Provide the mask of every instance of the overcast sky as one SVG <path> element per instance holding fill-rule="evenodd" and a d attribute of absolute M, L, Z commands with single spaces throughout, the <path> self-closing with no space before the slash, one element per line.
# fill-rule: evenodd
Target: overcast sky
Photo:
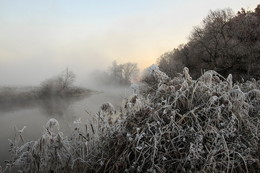
<path fill-rule="evenodd" d="M 113 60 L 117 60 L 119 63 L 130 62 L 134 62 L 138 63 L 141 69 L 155 63 L 157 58 L 162 54 L 175 48 L 180 44 L 185 43 L 193 27 L 200 24 L 203 18 L 208 14 L 209 10 L 223 9 L 229 7 L 236 12 L 242 8 L 254 10 L 259 2 L 258 0 L 143 0 L 31 0 L 0 0 L 0 85 L 36 85 L 45 79 L 57 74 L 68 67 L 78 76 L 78 83 L 84 82 L 90 72 L 96 69 L 102 69 L 106 70 Z"/>

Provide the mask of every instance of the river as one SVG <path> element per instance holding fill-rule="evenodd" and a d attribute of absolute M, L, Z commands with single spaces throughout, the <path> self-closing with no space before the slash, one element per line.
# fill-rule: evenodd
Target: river
<path fill-rule="evenodd" d="M 35 140 L 41 137 L 44 128 L 43 127 L 50 118 L 54 118 L 57 119 L 60 125 L 60 130 L 66 134 L 68 134 L 72 131 L 73 127 L 73 122 L 79 118 L 81 118 L 82 123 L 88 123 L 99 109 L 99 108 L 102 103 L 109 102 L 113 104 L 115 108 L 119 108 L 121 104 L 122 99 L 127 96 L 131 92 L 127 89 L 123 88 L 118 88 L 114 89 L 110 89 L 102 92 L 89 95 L 82 97 L 71 98 L 61 99 L 51 99 L 39 100 L 29 104 L 22 103 L 19 105 L 13 105 L 11 104 L 7 107 L 0 109 L 0 164 L 3 168 L 4 161 L 10 159 L 9 147 L 9 143 L 8 139 L 14 139 L 15 129 L 21 129 L 26 126 L 22 134 L 25 141 Z"/>

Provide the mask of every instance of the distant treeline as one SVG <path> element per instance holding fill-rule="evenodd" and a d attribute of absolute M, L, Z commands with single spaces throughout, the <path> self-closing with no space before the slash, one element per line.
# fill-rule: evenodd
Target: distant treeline
<path fill-rule="evenodd" d="M 40 85 L 41 86 L 33 87 L 26 87 L 22 88 L 12 87 L 0 87 L 0 103 L 1 105 L 5 104 L 14 103 L 18 103 L 31 101 L 37 99 L 43 99 L 53 97 L 67 97 L 80 96 L 91 92 L 91 90 L 86 89 L 75 86 L 74 83 L 76 76 L 72 71 L 67 68 L 67 69 L 58 75 L 48 79 L 44 80 Z"/>
<path fill-rule="evenodd" d="M 113 61 L 112 64 L 107 71 L 95 71 L 91 74 L 92 82 L 93 82 L 99 85 L 128 85 L 132 83 L 137 77 L 139 72 L 139 67 L 138 69 L 137 63 L 128 62 L 126 63 L 120 64 L 115 61 Z"/>
<path fill-rule="evenodd" d="M 235 14 L 231 9 L 227 9 L 214 11 L 210 11 L 209 15 L 204 19 L 202 25 L 194 27 L 187 43 L 179 46 L 180 47 L 164 54 L 158 59 L 158 63 L 160 70 L 164 72 L 172 78 L 182 71 L 183 67 L 188 67 L 193 78 L 199 77 L 204 70 L 214 70 L 226 77 L 229 74 L 233 74 L 234 80 L 251 79 L 251 78 L 260 79 L 260 3 L 254 11 L 247 11 L 243 8 Z"/>

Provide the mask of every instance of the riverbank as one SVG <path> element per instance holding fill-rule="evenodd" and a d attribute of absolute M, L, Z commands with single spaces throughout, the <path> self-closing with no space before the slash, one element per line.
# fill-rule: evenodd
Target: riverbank
<path fill-rule="evenodd" d="M 62 99 L 66 98 L 83 97 L 93 94 L 98 93 L 97 91 L 92 90 L 78 87 L 74 87 L 63 91 L 63 92 L 48 94 L 50 95 L 44 95 L 40 87 L 0 87 L 0 110 L 4 110 L 9 109 L 15 107 L 21 107 L 25 106 L 32 105 L 38 101 L 41 100 L 58 99 L 62 98 Z"/>
<path fill-rule="evenodd" d="M 12 145 L 10 150 L 13 154 L 10 164 L 24 172 L 134 172 L 220 172 L 257 172 L 259 168 L 258 160 L 259 152 L 259 108 L 260 95 L 259 81 L 254 80 L 241 83 L 233 83 L 231 74 L 226 78 L 214 71 L 206 71 L 198 80 L 193 80 L 188 73 L 188 68 L 184 68 L 183 74 L 175 78 L 170 78 L 156 66 L 151 66 L 144 74 L 142 82 L 138 86 L 138 94 L 125 100 L 120 108 L 115 111 L 109 103 L 101 107 L 95 117 L 90 115 L 87 121 L 76 117 L 78 112 L 69 112 L 69 116 L 76 115 L 73 121 L 74 132 L 65 137 L 60 125 L 65 124 L 54 117 L 43 123 L 45 130 L 41 136 L 22 145 Z M 121 115 L 117 121 L 111 124 L 111 117 L 117 114 Z M 78 109 L 83 105 L 91 106 L 84 101 L 77 105 Z M 98 105 L 95 101 L 91 100 L 91 104 Z M 104 96 L 101 101 L 105 101 Z M 88 110 L 87 106 L 83 109 Z"/>
<path fill-rule="evenodd" d="M 125 88 L 111 88 L 107 90 L 99 88 L 96 90 L 102 90 L 102 92 L 98 92 L 93 90 L 84 95 L 79 95 L 72 97 L 58 98 L 32 99 L 25 102 L 21 102 L 17 104 L 11 104 L 4 107 L 0 103 L 0 129 L 1 133 L 0 140 L 0 166 L 5 167 L 5 160 L 10 160 L 11 156 L 8 150 L 10 146 L 8 139 L 13 140 L 15 132 L 14 128 L 21 129 L 25 126 L 27 127 L 23 132 L 23 137 L 25 142 L 35 140 L 42 135 L 43 130 L 43 126 L 50 118 L 54 118 L 58 120 L 60 124 L 60 128 L 65 136 L 70 135 L 74 128 L 75 124 L 73 122 L 79 119 L 83 122 L 82 126 L 84 127 L 84 124 L 89 124 L 101 105 L 106 102 L 112 103 L 115 107 L 115 108 L 119 108 L 122 100 L 125 96 L 126 90 Z M 33 89 L 32 87 L 28 87 L 28 89 L 19 88 L 19 90 L 28 91 Z"/>

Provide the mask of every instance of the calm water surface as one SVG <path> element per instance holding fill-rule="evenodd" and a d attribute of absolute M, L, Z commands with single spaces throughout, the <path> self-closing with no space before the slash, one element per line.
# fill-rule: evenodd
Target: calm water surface
<path fill-rule="evenodd" d="M 73 121 L 80 118 L 83 123 L 88 123 L 91 118 L 86 112 L 86 111 L 93 115 L 99 110 L 99 106 L 103 103 L 108 102 L 112 103 L 117 109 L 120 106 L 122 99 L 128 95 L 130 91 L 120 88 L 122 89 L 111 90 L 100 93 L 78 98 L 54 99 L 39 100 L 31 103 L 25 104 L 25 103 L 13 105 L 10 104 L 8 107 L 0 108 L 0 165 L 3 166 L 4 164 L 4 160 L 10 159 L 10 155 L 8 152 L 9 148 L 9 144 L 8 139 L 14 139 L 14 128 L 21 129 L 25 126 L 27 126 L 23 133 L 25 141 L 38 139 L 42 135 L 43 131 L 43 127 L 50 118 L 54 118 L 58 120 L 61 128 L 60 130 L 66 134 L 69 134 L 73 128 Z"/>

